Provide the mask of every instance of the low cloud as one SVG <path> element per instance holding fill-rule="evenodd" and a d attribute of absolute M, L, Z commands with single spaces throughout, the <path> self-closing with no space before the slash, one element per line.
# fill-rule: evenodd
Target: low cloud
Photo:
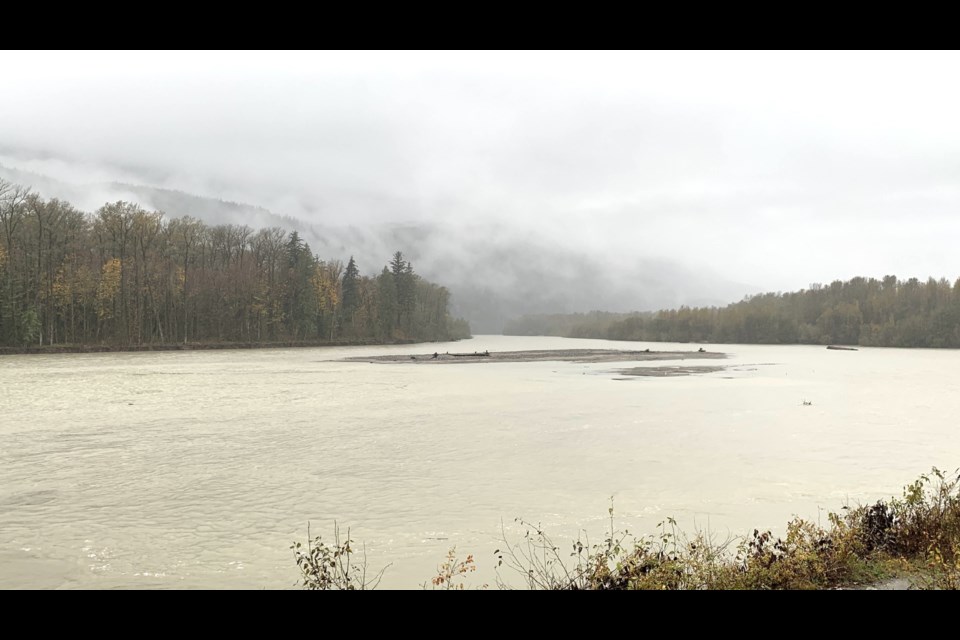
<path fill-rule="evenodd" d="M 86 186 L 114 181 L 175 189 L 212 198 L 251 203 L 325 229 L 407 225 L 432 229 L 428 246 L 412 247 L 426 266 L 447 264 L 447 270 L 489 269 L 470 262 L 496 253 L 470 249 L 490 242 L 515 247 L 510 259 L 522 259 L 522 247 L 545 248 L 540 256 L 580 256 L 612 280 L 634 278 L 643 261 L 673 265 L 663 272 L 701 274 L 742 288 L 717 286 L 727 298 L 760 288 L 785 290 L 854 275 L 959 276 L 953 244 L 960 227 L 956 173 L 960 160 L 960 89 L 951 80 L 960 56 L 951 53 L 881 54 L 849 53 L 556 54 L 548 53 L 221 54 L 3 53 L 0 62 L 9 73 L 0 112 L 0 164 Z M 701 297 L 686 277 L 667 285 L 680 301 Z M 77 204 L 92 208 L 102 193 L 89 192 Z"/>

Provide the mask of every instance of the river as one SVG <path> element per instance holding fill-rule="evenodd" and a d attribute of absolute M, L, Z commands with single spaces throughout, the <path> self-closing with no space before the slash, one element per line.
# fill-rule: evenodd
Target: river
<path fill-rule="evenodd" d="M 289 544 L 311 532 L 328 536 L 336 520 L 364 545 L 371 569 L 390 563 L 382 586 L 416 588 L 430 579 L 449 546 L 474 555 L 480 570 L 469 577 L 472 585 L 495 584 L 494 556 L 501 534 L 516 542 L 523 533 L 516 516 L 540 523 L 563 543 L 582 529 L 601 540 L 612 497 L 617 525 L 648 533 L 667 516 L 722 537 L 768 527 L 778 531 L 793 514 L 816 520 L 846 504 L 889 496 L 935 465 L 952 471 L 960 462 L 960 352 L 945 350 L 862 349 L 852 353 L 811 346 L 707 345 L 707 349 L 729 353 L 725 371 L 680 377 L 621 378 L 612 371 L 628 364 L 555 362 L 449 364 L 341 362 L 345 356 L 456 351 L 597 348 L 694 350 L 696 346 L 545 338 L 485 336 L 455 344 L 341 348 L 0 356 L 0 588 L 290 588 L 298 578 Z"/>

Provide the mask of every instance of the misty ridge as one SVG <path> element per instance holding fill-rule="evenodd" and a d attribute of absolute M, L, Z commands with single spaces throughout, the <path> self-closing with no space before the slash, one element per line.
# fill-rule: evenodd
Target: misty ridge
<path fill-rule="evenodd" d="M 189 215 L 204 221 L 296 230 L 318 252 L 344 262 L 353 253 L 364 270 L 400 249 L 425 277 L 451 289 L 451 311 L 469 319 L 475 332 L 500 332 L 507 322 L 529 314 L 618 313 L 724 305 L 761 292 L 798 291 L 813 283 L 864 277 L 956 277 L 954 238 L 960 235 L 956 165 L 960 152 L 960 92 L 951 81 L 956 53 L 700 52 L 330 52 L 130 53 L 95 52 L 76 56 L 36 53 L 8 53 L 9 84 L 19 87 L 0 104 L 0 162 L 8 179 L 91 212 L 119 199 L 164 212 L 169 219 Z"/>
<path fill-rule="evenodd" d="M 81 210 L 94 211 L 106 203 L 124 201 L 164 213 L 168 220 L 189 216 L 212 226 L 224 224 L 247 225 L 255 229 L 274 227 L 297 232 L 318 253 L 345 262 L 352 254 L 361 266 L 374 267 L 399 248 L 423 276 L 452 290 L 451 314 L 468 320 L 474 333 L 500 333 L 508 322 L 529 314 L 577 313 L 598 309 L 623 312 L 672 308 L 682 305 L 711 306 L 739 298 L 757 288 L 731 282 L 707 273 L 697 273 L 671 261 L 643 257 L 643 241 L 638 242 L 637 253 L 622 266 L 610 269 L 608 255 L 591 255 L 558 245 L 535 233 L 521 234 L 500 224 L 426 222 L 353 225 L 320 222 L 310 223 L 251 204 L 230 202 L 159 187 L 116 182 L 76 183 L 9 166 L 17 159 L 2 155 L 0 178 L 25 186 L 45 198 L 56 198 L 76 204 Z M 61 161 L 58 168 L 70 167 Z M 130 175 L 129 169 L 116 172 Z"/>
<path fill-rule="evenodd" d="M 130 202 L 107 203 L 92 213 L 81 212 L 66 200 L 44 198 L 24 186 L 0 180 L 0 353 L 28 353 L 36 351 L 148 350 L 423 342 L 442 342 L 471 337 L 467 321 L 449 315 L 450 290 L 422 278 L 399 250 L 375 277 L 362 275 L 353 255 L 345 263 L 316 253 L 297 231 L 229 224 L 208 225 L 190 216 L 170 219 Z"/>

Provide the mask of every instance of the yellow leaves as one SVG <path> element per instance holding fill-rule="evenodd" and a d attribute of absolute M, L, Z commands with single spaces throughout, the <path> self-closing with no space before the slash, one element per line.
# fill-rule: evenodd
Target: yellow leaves
<path fill-rule="evenodd" d="M 73 284 L 72 289 L 78 296 L 80 301 L 85 304 L 89 303 L 96 295 L 97 287 L 96 279 L 92 270 L 85 265 L 81 265 L 76 271 L 73 278 Z"/>
<path fill-rule="evenodd" d="M 113 302 L 120 289 L 122 267 L 121 262 L 118 258 L 114 258 L 107 261 L 103 266 L 101 272 L 101 278 L 97 290 L 98 314 L 101 318 L 107 319 L 113 317 Z"/>
<path fill-rule="evenodd" d="M 333 311 L 340 305 L 340 283 L 338 275 L 334 266 L 324 263 L 320 263 L 315 268 L 310 280 L 311 284 L 316 294 L 318 310 L 322 312 Z"/>

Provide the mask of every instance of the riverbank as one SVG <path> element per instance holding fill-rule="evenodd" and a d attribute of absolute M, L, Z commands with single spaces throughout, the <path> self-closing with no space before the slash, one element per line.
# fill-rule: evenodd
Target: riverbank
<path fill-rule="evenodd" d="M 614 507 L 609 508 L 610 525 L 604 542 L 591 545 L 583 537 L 567 544 L 557 543 L 541 525 L 518 520 L 528 531 L 519 541 L 502 536 L 502 545 L 494 553 L 498 571 L 497 587 L 512 588 L 511 575 L 529 590 L 812 590 L 836 589 L 895 590 L 911 589 L 960 590 L 960 474 L 947 474 L 935 469 L 904 488 L 903 497 L 881 500 L 870 506 L 845 507 L 841 513 L 829 513 L 826 527 L 797 517 L 789 522 L 782 538 L 755 529 L 750 536 L 720 540 L 705 532 L 683 533 L 672 518 L 663 519 L 654 535 L 638 537 L 615 527 Z M 370 573 L 362 562 L 351 568 L 350 555 L 356 544 L 335 527 L 332 538 L 316 538 L 292 546 L 304 589 L 375 589 L 384 571 Z M 458 556 L 453 546 L 429 583 L 434 589 L 457 590 L 470 587 L 466 577 L 477 569 L 474 555 Z"/>
<path fill-rule="evenodd" d="M 341 340 L 339 341 L 284 341 L 262 342 L 224 342 L 123 345 L 100 344 L 96 345 L 61 345 L 6 347 L 0 347 L 0 355 L 90 353 L 174 351 L 265 349 L 362 346 L 417 344 L 416 340 L 397 340 L 389 342 L 380 342 L 372 340 Z"/>

